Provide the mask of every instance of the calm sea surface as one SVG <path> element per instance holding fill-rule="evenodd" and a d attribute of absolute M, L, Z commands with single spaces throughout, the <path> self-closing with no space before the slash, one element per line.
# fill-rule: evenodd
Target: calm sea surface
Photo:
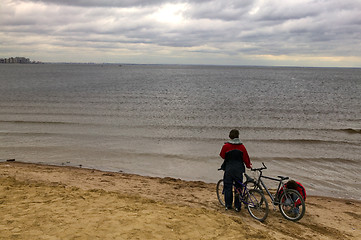
<path fill-rule="evenodd" d="M 19 161 L 84 167 L 162 177 L 167 176 L 189 180 L 199 180 L 207 182 L 215 182 L 222 177 L 222 172 L 217 171 L 222 161 L 218 154 L 231 129 L 238 128 L 241 133 L 240 137 L 248 150 L 254 167 L 259 167 L 263 161 L 270 168 L 264 172 L 270 176 L 285 175 L 303 183 L 309 194 L 361 199 L 361 69 L 323 68 L 239 67 L 150 65 L 89 65 L 67 64 L 17 65 L 0 64 L 0 159 L 14 158 Z M 276 184 L 269 182 L 270 187 Z"/>

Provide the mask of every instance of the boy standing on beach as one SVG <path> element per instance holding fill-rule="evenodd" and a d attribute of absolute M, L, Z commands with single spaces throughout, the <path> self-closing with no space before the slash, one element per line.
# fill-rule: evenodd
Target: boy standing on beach
<path fill-rule="evenodd" d="M 247 151 L 245 147 L 242 143 L 239 138 L 239 131 L 236 129 L 232 129 L 229 134 L 230 141 L 226 142 L 223 146 L 221 150 L 220 155 L 224 160 L 221 169 L 225 171 L 223 179 L 225 196 L 225 200 L 226 210 L 232 209 L 233 196 L 232 187 L 234 183 L 236 187 L 239 187 L 238 181 L 243 183 L 243 174 L 245 171 L 245 164 L 247 168 L 251 168 L 252 165 L 249 158 Z M 239 211 L 241 206 L 239 205 L 241 204 L 238 198 L 235 198 L 235 210 Z"/>

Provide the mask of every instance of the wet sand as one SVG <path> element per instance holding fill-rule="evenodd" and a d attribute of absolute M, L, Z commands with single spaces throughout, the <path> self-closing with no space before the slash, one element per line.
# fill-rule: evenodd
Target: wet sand
<path fill-rule="evenodd" d="M 243 239 L 361 239 L 361 201 L 308 196 L 306 203 L 306 215 L 298 222 L 291 222 L 284 219 L 277 209 L 271 211 L 266 221 L 261 223 L 250 217 L 246 209 L 242 209 L 240 213 L 225 210 L 219 205 L 215 192 L 215 185 L 197 181 L 184 181 L 179 179 L 148 177 L 122 173 L 117 173 L 71 167 L 64 167 L 14 162 L 1 162 L 0 167 L 0 239 Z"/>

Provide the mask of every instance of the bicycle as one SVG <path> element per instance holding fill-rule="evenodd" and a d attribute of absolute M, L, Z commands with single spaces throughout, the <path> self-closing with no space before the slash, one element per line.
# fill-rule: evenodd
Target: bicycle
<path fill-rule="evenodd" d="M 304 216 L 306 208 L 304 199 L 298 191 L 291 189 L 286 189 L 284 181 L 289 179 L 289 177 L 279 176 L 276 178 L 264 176 L 262 171 L 267 169 L 266 165 L 262 162 L 263 167 L 259 168 L 252 168 L 251 171 L 258 171 L 259 175 L 257 181 L 249 177 L 245 184 L 249 186 L 249 188 L 256 189 L 263 193 L 262 186 L 270 198 L 275 210 L 277 204 L 280 211 L 284 218 L 291 221 L 298 221 Z M 274 181 L 278 181 L 279 183 L 275 195 L 273 195 L 262 180 L 262 178 L 268 179 Z"/>
<path fill-rule="evenodd" d="M 234 196 L 239 198 L 240 202 L 246 206 L 249 213 L 252 217 L 262 222 L 267 218 L 269 211 L 268 203 L 264 195 L 260 190 L 256 189 L 248 189 L 246 184 L 237 181 L 241 186 L 237 188 L 234 184 L 233 186 Z M 223 180 L 224 179 L 220 179 L 217 184 L 216 190 L 218 199 L 221 205 L 225 207 L 225 206 Z"/>

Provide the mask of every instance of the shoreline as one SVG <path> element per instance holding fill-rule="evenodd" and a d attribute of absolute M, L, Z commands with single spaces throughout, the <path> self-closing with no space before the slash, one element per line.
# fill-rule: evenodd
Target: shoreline
<path fill-rule="evenodd" d="M 43 162 L 31 162 L 19 161 L 15 159 L 0 159 L 0 163 L 13 162 L 25 164 L 29 164 L 47 166 L 60 167 L 64 167 L 80 169 L 100 171 L 102 172 L 126 174 L 134 175 L 147 178 L 169 178 L 190 182 L 203 182 L 206 184 L 216 184 L 217 182 L 208 181 L 200 180 L 186 179 L 163 175 L 163 176 L 154 175 L 150 174 L 150 175 L 138 173 L 134 173 L 121 170 L 117 169 L 111 170 L 113 169 L 102 169 L 91 167 L 83 166 L 82 164 L 76 165 L 78 164 L 71 164 L 71 162 L 62 162 L 62 164 L 54 164 Z M 329 193 L 319 194 L 312 194 L 310 190 L 306 188 L 307 193 L 307 197 L 311 196 L 316 197 L 321 197 L 328 198 L 336 200 L 338 199 L 343 200 L 349 200 L 354 201 L 361 202 L 361 199 L 355 198 L 349 198 L 345 196 L 340 196 L 336 197 Z M 219 176 L 222 177 L 223 175 Z"/>
<path fill-rule="evenodd" d="M 271 211 L 264 224 L 250 217 L 246 209 L 242 209 L 240 213 L 226 211 L 219 205 L 215 192 L 215 184 L 198 181 L 188 181 L 167 177 L 149 177 L 126 173 L 104 171 L 67 166 L 59 166 L 12 161 L 0 163 L 0 209 L 3 215 L 0 225 L 4 233 L 0 239 L 9 239 L 17 237 L 31 239 L 47 239 L 51 238 L 84 239 L 93 238 L 109 239 L 113 238 L 126 239 L 221 239 L 245 237 L 254 239 L 360 239 L 361 201 L 317 196 L 307 196 L 305 217 L 298 222 L 291 222 L 284 219 L 277 209 Z"/>

